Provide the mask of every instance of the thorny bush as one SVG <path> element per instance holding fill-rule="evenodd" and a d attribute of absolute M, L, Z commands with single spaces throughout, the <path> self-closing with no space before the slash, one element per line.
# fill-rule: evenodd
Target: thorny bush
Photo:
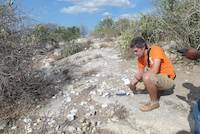
<path fill-rule="evenodd" d="M 35 106 L 39 101 L 47 99 L 53 95 L 56 91 L 53 84 L 47 79 L 45 79 L 44 74 L 39 71 L 33 69 L 32 67 L 33 63 L 32 58 L 37 52 L 37 46 L 32 45 L 32 46 L 26 45 L 28 44 L 21 43 L 21 39 L 26 36 L 24 32 L 23 25 L 23 20 L 22 22 L 23 17 L 17 14 L 17 9 L 12 5 L 8 4 L 5 2 L 0 1 L 0 60 L 0 118 L 6 120 L 15 119 L 28 112 L 29 109 Z"/>

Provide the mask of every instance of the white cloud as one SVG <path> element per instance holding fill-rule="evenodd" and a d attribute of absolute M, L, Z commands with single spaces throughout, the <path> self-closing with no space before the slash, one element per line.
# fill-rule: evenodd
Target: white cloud
<path fill-rule="evenodd" d="M 69 6 L 71 7 L 64 8 L 61 10 L 62 12 L 67 13 L 75 13 L 86 12 L 90 12 L 88 13 L 94 12 L 100 10 L 97 8 L 91 8 L 88 10 L 89 9 L 85 7 L 73 6 Z"/>
<path fill-rule="evenodd" d="M 105 12 L 101 15 L 106 16 L 111 16 L 111 13 L 107 12 Z"/>
<path fill-rule="evenodd" d="M 71 6 L 69 6 L 62 9 L 62 12 L 67 13 L 73 13 L 88 12 L 90 13 L 95 12 L 99 10 L 100 10 L 104 9 L 102 8 L 106 6 L 121 7 L 130 7 L 134 4 L 129 0 L 89 0 L 91 1 L 85 0 L 57 0 L 60 1 L 64 1 L 69 2 L 75 5 Z"/>
<path fill-rule="evenodd" d="M 133 17 L 133 14 L 130 14 L 126 13 L 128 14 L 123 14 L 118 17 L 122 19 L 124 18 L 128 18 L 129 19 Z"/>

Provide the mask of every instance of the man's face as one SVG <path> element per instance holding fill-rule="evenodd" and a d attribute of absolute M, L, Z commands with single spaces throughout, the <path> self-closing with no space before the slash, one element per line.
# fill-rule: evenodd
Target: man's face
<path fill-rule="evenodd" d="M 135 55 L 139 58 L 143 56 L 145 51 L 145 48 L 140 48 L 134 47 L 136 48 L 132 48 L 133 51 Z"/>

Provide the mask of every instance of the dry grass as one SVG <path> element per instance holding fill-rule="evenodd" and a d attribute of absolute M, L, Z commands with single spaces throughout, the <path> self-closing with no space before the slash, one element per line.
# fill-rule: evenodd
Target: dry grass
<path fill-rule="evenodd" d="M 96 54 L 94 57 L 94 59 L 102 58 L 103 56 L 100 54 Z"/>
<path fill-rule="evenodd" d="M 124 107 L 126 106 L 118 105 L 119 104 L 115 105 L 114 110 L 114 114 L 112 114 L 118 118 L 118 119 L 123 120 L 127 118 L 129 114 L 126 108 Z"/>
<path fill-rule="evenodd" d="M 100 45 L 100 48 L 109 48 L 114 47 L 110 44 L 112 43 L 104 43 Z"/>
<path fill-rule="evenodd" d="M 94 75 L 96 75 L 98 71 L 95 69 L 90 69 L 92 70 L 87 70 L 82 73 L 82 76 L 87 77 Z"/>
<path fill-rule="evenodd" d="M 65 46 L 65 47 L 61 53 L 62 57 L 66 57 L 82 51 L 89 48 L 90 47 L 90 43 L 92 42 L 84 43 L 75 43 L 71 42 L 73 43 L 68 42 Z"/>
<path fill-rule="evenodd" d="M 110 131 L 112 130 L 104 129 L 99 129 L 98 131 L 97 129 L 97 134 L 115 134 L 117 133 Z"/>

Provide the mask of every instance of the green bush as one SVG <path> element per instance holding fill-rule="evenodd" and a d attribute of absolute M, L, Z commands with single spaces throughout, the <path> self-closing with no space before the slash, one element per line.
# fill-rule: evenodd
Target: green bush
<path fill-rule="evenodd" d="M 39 24 L 35 26 L 33 30 L 32 36 L 35 42 L 38 43 L 43 44 L 48 42 L 57 43 L 61 41 L 70 41 L 76 39 L 80 37 L 80 30 L 79 28 L 74 26 L 72 27 L 68 27 L 58 26 L 47 24 Z"/>
<path fill-rule="evenodd" d="M 199 46 L 200 42 L 200 7 L 200 3 L 196 0 L 182 0 L 184 1 L 176 0 L 155 0 L 155 4 L 157 9 L 157 13 L 155 14 L 140 14 L 138 18 L 136 19 L 131 20 L 130 27 L 129 29 L 122 33 L 120 38 L 119 45 L 122 51 L 122 53 L 126 54 L 128 49 L 128 45 L 130 44 L 131 39 L 137 36 L 141 36 L 145 38 L 146 39 L 148 43 L 153 43 L 163 41 L 169 41 L 174 40 L 179 43 L 180 47 L 193 47 L 197 48 Z"/>
<path fill-rule="evenodd" d="M 67 57 L 74 54 L 79 52 L 90 47 L 90 44 L 86 43 L 80 43 L 68 42 L 65 46 L 65 47 L 62 51 L 61 53 L 62 57 Z"/>
<path fill-rule="evenodd" d="M 137 36 L 141 36 L 150 43 L 154 43 L 161 39 L 161 33 L 159 21 L 158 17 L 148 14 L 140 14 L 140 16 L 138 20 L 130 20 L 130 24 L 129 29 L 122 33 L 119 40 L 119 45 L 121 49 L 123 56 L 128 57 L 129 57 L 129 52 L 128 50 L 130 42 L 133 38 Z"/>
<path fill-rule="evenodd" d="M 197 47 L 200 43 L 200 28 L 199 30 L 200 24 L 200 4 L 199 0 L 181 0 L 183 1 L 177 0 L 156 0 L 155 2 L 161 18 L 160 21 L 162 25 L 162 29 L 165 33 L 169 40 L 174 40 L 180 43 L 179 45 L 187 47 L 193 47 L 197 48 Z"/>
<path fill-rule="evenodd" d="M 96 27 L 93 33 L 94 36 L 102 38 L 105 37 L 114 37 L 118 36 L 119 33 L 118 32 L 116 28 L 115 30 L 115 24 L 112 18 L 111 17 L 107 17 L 105 18 L 101 21 L 99 23 Z"/>
<path fill-rule="evenodd" d="M 116 21 L 114 26 L 117 31 L 118 31 L 119 35 L 120 35 L 125 32 L 129 30 L 131 26 L 131 21 L 127 18 L 122 18 Z"/>

